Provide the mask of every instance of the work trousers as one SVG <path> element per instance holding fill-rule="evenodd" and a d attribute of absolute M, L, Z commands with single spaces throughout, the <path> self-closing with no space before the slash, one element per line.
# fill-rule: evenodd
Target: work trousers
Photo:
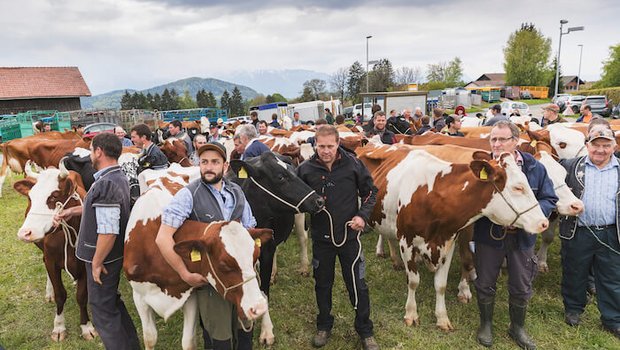
<path fill-rule="evenodd" d="M 507 234 L 503 241 L 503 246 L 498 248 L 478 242 L 476 242 L 475 249 L 475 265 L 477 277 L 474 283 L 480 300 L 485 300 L 496 297 L 496 284 L 504 259 L 507 261 L 508 275 L 508 290 L 510 299 L 526 302 L 530 299 L 533 293 L 532 286 L 532 282 L 538 271 L 537 257 L 534 251 L 534 247 L 528 248 L 524 250 L 519 249 L 517 242 L 516 235 Z"/>
<path fill-rule="evenodd" d="M 601 323 L 613 329 L 620 327 L 620 254 L 620 247 L 615 225 L 602 229 L 597 229 L 593 227 L 578 227 L 573 238 L 569 240 L 562 239 L 561 255 L 562 259 L 562 293 L 565 311 L 568 313 L 579 314 L 583 313 L 587 300 L 586 292 L 590 268 L 594 273 L 594 279 L 596 290 L 597 305 L 601 314 Z M 610 249 L 614 249 L 617 253 Z"/>
<path fill-rule="evenodd" d="M 365 262 L 359 238 L 347 241 L 342 247 L 338 248 L 331 242 L 313 240 L 313 273 L 315 281 L 315 291 L 317 304 L 319 311 L 317 318 L 317 330 L 329 331 L 333 328 L 334 318 L 331 314 L 332 304 L 332 290 L 334 282 L 336 257 L 338 257 L 342 270 L 343 279 L 348 291 L 350 302 L 354 306 L 356 315 L 354 325 L 357 332 L 362 339 L 373 335 L 373 324 L 370 318 L 370 303 L 368 287 L 365 281 Z"/>
<path fill-rule="evenodd" d="M 87 284 L 89 304 L 91 309 L 93 323 L 106 349 L 111 350 L 140 349 L 140 345 L 134 324 L 122 300 L 118 289 L 123 260 L 119 260 L 106 264 L 105 267 L 108 273 L 101 273 L 100 277 L 102 285 L 95 282 L 92 276 L 92 263 L 86 263 Z"/>

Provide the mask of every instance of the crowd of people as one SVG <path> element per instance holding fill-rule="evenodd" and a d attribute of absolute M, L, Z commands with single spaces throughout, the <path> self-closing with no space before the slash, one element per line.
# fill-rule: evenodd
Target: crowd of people
<path fill-rule="evenodd" d="M 313 156 L 298 166 L 296 174 L 325 200 L 325 211 L 311 215 L 315 296 L 317 306 L 316 331 L 310 342 L 314 347 L 324 347 L 328 342 L 335 322 L 331 310 L 336 258 L 338 258 L 350 301 L 355 310 L 354 326 L 364 349 L 380 349 L 374 335 L 368 286 L 364 278 L 365 263 L 358 234 L 368 229 L 367 220 L 376 202 L 377 189 L 367 168 L 351 151 L 339 146 L 339 127 L 344 127 L 344 117 L 326 112 L 327 118 L 317 123 L 315 135 L 310 141 L 315 151 Z M 571 326 L 579 325 L 587 302 L 588 281 L 593 274 L 602 326 L 620 339 L 620 235 L 617 224 L 620 214 L 616 209 L 620 199 L 620 163 L 614 154 L 617 144 L 607 121 L 593 117 L 588 106 L 583 106 L 583 120 L 590 123 L 586 141 L 587 155 L 561 162 L 567 171 L 567 183 L 575 195 L 585 202 L 585 212 L 577 217 L 562 217 L 560 225 L 562 266 L 563 270 L 561 287 L 566 323 Z M 107 349 L 139 349 L 139 343 L 135 328 L 118 292 L 118 287 L 123 258 L 123 238 L 130 211 L 129 186 L 117 163 L 123 146 L 131 145 L 141 148 L 139 163 L 141 169 L 160 169 L 168 167 L 168 160 L 153 141 L 151 131 L 144 123 L 131 127 L 129 140 L 121 127 L 94 137 L 91 146 L 91 160 L 96 171 L 95 181 L 81 206 L 63 210 L 57 214 L 56 221 L 80 215 L 81 223 L 75 255 L 87 264 L 89 300 L 96 328 Z M 196 135 L 192 140 L 177 120 L 169 125 L 170 134 L 185 143 L 191 163 L 200 167 L 200 177 L 178 192 L 164 209 L 156 243 L 163 257 L 187 284 L 197 288 L 198 304 L 205 347 L 215 349 L 251 349 L 253 333 L 235 315 L 234 306 L 219 295 L 204 276 L 189 271 L 173 248 L 175 231 L 187 220 L 208 222 L 218 220 L 239 220 L 246 229 L 257 225 L 251 209 L 240 186 L 223 178 L 230 165 L 218 125 L 211 125 L 209 135 Z M 536 345 L 525 329 L 527 307 L 534 292 L 533 281 L 536 274 L 535 235 L 513 227 L 501 227 L 482 217 L 474 225 L 476 287 L 480 321 L 477 337 L 479 343 L 488 347 L 493 345 L 493 321 L 498 277 L 502 263 L 506 260 L 508 271 L 509 336 L 522 348 L 535 349 Z M 467 118 L 474 118 L 482 125 L 482 116 L 470 117 L 460 105 L 451 116 L 436 107 L 428 117 L 420 109 L 386 113 L 373 105 L 373 119 L 364 127 L 367 137 L 377 137 L 385 144 L 396 143 L 395 134 L 420 134 L 432 130 L 454 137 L 464 137 L 461 128 Z M 492 156 L 497 157 L 505 153 L 512 155 L 525 175 L 545 215 L 550 216 L 557 200 L 552 183 L 544 167 L 532 156 L 517 149 L 520 131 L 496 106 L 492 106 L 492 115 L 483 123 L 492 127 L 489 139 Z M 299 114 L 282 121 L 275 115 L 270 124 L 259 120 L 255 112 L 250 123 L 238 126 L 233 137 L 235 150 L 243 161 L 270 151 L 257 137 L 267 133 L 268 128 L 299 125 Z M 563 122 L 556 104 L 543 107 L 542 126 Z M 334 235 L 345 238 L 334 243 Z M 421 126 L 416 131 L 414 125 L 418 120 Z M 331 228 L 333 236 L 326 235 Z"/>

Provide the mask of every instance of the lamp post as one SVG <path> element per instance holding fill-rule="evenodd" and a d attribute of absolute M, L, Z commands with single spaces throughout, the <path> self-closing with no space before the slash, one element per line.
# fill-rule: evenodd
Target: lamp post
<path fill-rule="evenodd" d="M 584 26 L 572 27 L 567 28 L 567 32 L 563 32 L 563 25 L 568 23 L 568 20 L 561 19 L 560 23 L 560 30 L 559 45 L 556 63 L 556 75 L 555 82 L 554 97 L 557 96 L 558 92 L 559 84 L 559 72 L 560 62 L 561 44 L 562 36 L 574 31 L 580 31 L 584 30 Z"/>
<path fill-rule="evenodd" d="M 366 91 L 368 94 L 369 90 L 369 39 L 373 37 L 370 35 L 368 36 L 366 36 Z"/>
<path fill-rule="evenodd" d="M 582 58 L 583 46 L 583 44 L 579 44 L 578 46 L 580 47 L 579 65 L 577 79 L 577 91 L 579 90 L 580 86 L 580 74 Z"/>

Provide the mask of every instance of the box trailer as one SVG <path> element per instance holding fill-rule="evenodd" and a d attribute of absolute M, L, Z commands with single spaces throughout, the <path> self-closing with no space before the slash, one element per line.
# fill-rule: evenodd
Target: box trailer
<path fill-rule="evenodd" d="M 326 114 L 325 109 L 327 108 L 330 110 L 334 117 L 339 114 L 342 114 L 342 105 L 340 100 L 323 101 L 318 100 L 316 101 L 312 101 L 293 104 L 288 104 L 288 114 L 292 120 L 294 112 L 298 112 L 300 116 L 300 120 L 305 123 L 310 122 L 314 122 L 320 118 L 325 118 Z"/>
<path fill-rule="evenodd" d="M 256 111 L 258 115 L 258 119 L 266 121 L 269 123 L 272 121 L 272 116 L 274 113 L 278 115 L 278 120 L 281 120 L 282 116 L 287 115 L 288 113 L 288 104 L 285 102 L 275 102 L 277 103 L 272 103 L 255 106 L 250 107 L 249 111 L 250 115 L 252 111 Z"/>

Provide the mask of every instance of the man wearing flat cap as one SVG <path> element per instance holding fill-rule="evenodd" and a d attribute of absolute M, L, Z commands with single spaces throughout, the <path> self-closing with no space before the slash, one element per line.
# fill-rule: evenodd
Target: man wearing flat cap
<path fill-rule="evenodd" d="M 620 164 L 614 153 L 617 146 L 613 131 L 604 125 L 597 125 L 590 130 L 586 145 L 588 155 L 567 160 L 562 163 L 568 172 L 566 182 L 576 196 L 584 201 L 584 212 L 576 217 L 560 217 L 560 236 L 562 240 L 561 253 L 563 273 L 561 287 L 566 323 L 571 326 L 578 326 L 587 303 L 586 292 L 590 268 L 594 273 L 597 303 L 603 328 L 613 334 L 616 338 L 620 339 L 620 277 L 620 233 L 618 225 L 620 221 L 620 213 L 617 209 L 620 204 Z"/>
<path fill-rule="evenodd" d="M 246 228 L 252 228 L 257 224 L 249 205 L 240 186 L 224 179 L 224 175 L 228 168 L 225 146 L 217 142 L 210 142 L 199 148 L 198 153 L 201 178 L 191 182 L 184 188 L 177 192 L 167 207 L 163 210 L 161 225 L 156 238 L 156 243 L 168 264 L 176 271 L 185 282 L 194 287 L 199 287 L 196 291 L 201 320 L 207 333 L 203 333 L 205 344 L 211 335 L 213 349 L 252 349 L 252 330 L 244 332 L 237 322 L 236 313 L 233 305 L 218 294 L 203 275 L 189 272 L 182 259 L 173 249 L 174 243 L 173 235 L 186 219 L 209 223 L 222 220 L 237 220 Z"/>
<path fill-rule="evenodd" d="M 541 126 L 544 127 L 552 124 L 559 123 L 563 123 L 568 121 L 559 116 L 559 111 L 560 109 L 558 105 L 554 104 L 549 104 L 543 107 L 543 117 L 541 122 Z"/>

